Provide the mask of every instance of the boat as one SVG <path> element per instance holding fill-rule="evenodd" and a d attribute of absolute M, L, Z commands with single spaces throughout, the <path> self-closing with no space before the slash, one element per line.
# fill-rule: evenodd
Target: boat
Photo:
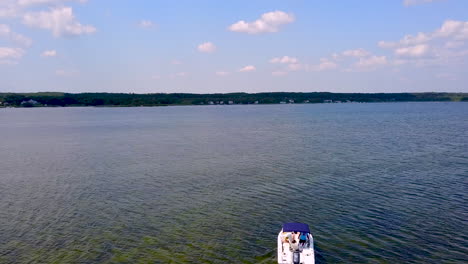
<path fill-rule="evenodd" d="M 308 225 L 303 223 L 284 223 L 282 229 L 278 235 L 278 264 L 314 264 L 315 262 L 314 244 L 313 237 L 311 233 Z"/>

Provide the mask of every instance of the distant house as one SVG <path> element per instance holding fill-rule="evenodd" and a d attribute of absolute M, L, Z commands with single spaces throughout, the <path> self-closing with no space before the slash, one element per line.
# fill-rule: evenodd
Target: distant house
<path fill-rule="evenodd" d="M 335 103 L 342 103 L 342 101 L 338 101 L 340 100 L 333 102 Z"/>
<path fill-rule="evenodd" d="M 333 100 L 324 100 L 324 103 L 333 103 Z"/>
<path fill-rule="evenodd" d="M 229 106 L 230 105 L 234 104 L 234 102 L 232 101 L 228 101 Z"/>
<path fill-rule="evenodd" d="M 213 101 L 209 101 L 208 104 L 210 105 L 214 105 L 214 102 Z"/>
<path fill-rule="evenodd" d="M 219 104 L 223 105 L 224 103 L 224 101 L 220 101 Z"/>
<path fill-rule="evenodd" d="M 307 100 L 304 100 L 304 103 L 309 103 L 311 101 Z"/>
<path fill-rule="evenodd" d="M 292 104 L 294 103 L 294 100 L 290 99 L 289 98 L 289 103 Z"/>
<path fill-rule="evenodd" d="M 254 104 L 259 104 L 259 101 L 255 101 Z"/>
<path fill-rule="evenodd" d="M 285 101 L 281 101 L 280 104 L 286 104 L 286 102 Z"/>
<path fill-rule="evenodd" d="M 38 102 L 32 99 L 31 99 L 27 101 L 23 101 L 22 100 L 21 105 L 31 104 L 29 105 L 34 105 L 38 104 Z"/>

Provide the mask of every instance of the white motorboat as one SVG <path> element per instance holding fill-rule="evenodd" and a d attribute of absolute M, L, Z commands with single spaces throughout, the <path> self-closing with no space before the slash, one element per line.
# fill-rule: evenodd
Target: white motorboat
<path fill-rule="evenodd" d="M 313 237 L 311 233 L 308 225 L 303 223 L 284 223 L 282 229 L 278 235 L 278 264 L 315 264 L 314 244 Z"/>

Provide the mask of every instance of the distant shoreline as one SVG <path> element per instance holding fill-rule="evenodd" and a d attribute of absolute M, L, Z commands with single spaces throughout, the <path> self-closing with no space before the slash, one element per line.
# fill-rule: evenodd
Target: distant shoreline
<path fill-rule="evenodd" d="M 300 93 L 293 92 L 247 93 L 203 94 L 176 93 L 166 94 L 162 93 L 156 94 L 103 93 L 71 93 L 49 92 L 39 92 L 37 93 L 0 93 L 0 107 L 84 107 L 88 106 L 97 107 L 137 107 L 144 106 L 148 107 L 163 106 L 206 105 L 228 105 L 293 104 L 340 103 L 364 103 L 399 102 L 468 102 L 468 93 L 334 93 L 322 92 Z"/>

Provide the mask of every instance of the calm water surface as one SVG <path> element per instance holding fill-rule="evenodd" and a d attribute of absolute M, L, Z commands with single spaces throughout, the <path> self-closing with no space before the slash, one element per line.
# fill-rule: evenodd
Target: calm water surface
<path fill-rule="evenodd" d="M 394 103 L 390 104 L 349 104 L 170 107 L 148 108 L 78 108 L 0 109 L 0 263 L 275 263 L 277 233 L 284 221 L 301 221 L 309 223 L 315 237 L 318 263 L 468 263 L 468 103 Z"/>

